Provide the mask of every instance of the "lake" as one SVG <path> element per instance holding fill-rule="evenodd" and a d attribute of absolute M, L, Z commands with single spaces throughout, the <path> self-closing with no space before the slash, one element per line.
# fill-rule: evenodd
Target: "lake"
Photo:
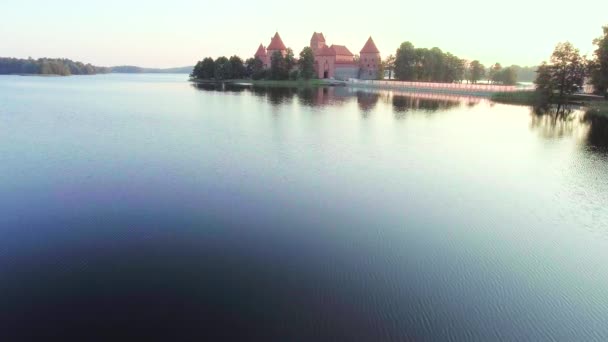
<path fill-rule="evenodd" d="M 608 336 L 608 151 L 575 111 L 567 120 L 532 115 L 530 108 L 490 103 L 487 99 L 442 94 L 369 91 L 344 87 L 311 89 L 192 86 L 185 75 L 108 75 L 59 78 L 0 76 L 0 339 L 4 341 L 105 337 L 109 339 L 339 341 L 467 340 L 606 341 Z"/>

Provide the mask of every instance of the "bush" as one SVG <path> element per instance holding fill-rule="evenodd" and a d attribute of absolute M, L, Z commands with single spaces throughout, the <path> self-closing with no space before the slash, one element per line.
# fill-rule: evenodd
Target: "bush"
<path fill-rule="evenodd" d="M 263 69 L 265 70 L 260 70 L 252 74 L 252 79 L 255 80 L 262 80 L 267 78 L 268 77 L 268 73 L 267 70 Z"/>
<path fill-rule="evenodd" d="M 299 77 L 299 72 L 298 70 L 294 70 L 290 72 L 289 77 L 290 80 L 297 80 Z"/>

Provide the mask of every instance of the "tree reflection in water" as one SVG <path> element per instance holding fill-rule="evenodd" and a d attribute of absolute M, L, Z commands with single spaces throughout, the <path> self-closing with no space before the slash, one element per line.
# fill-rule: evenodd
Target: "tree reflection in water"
<path fill-rule="evenodd" d="M 608 154 L 608 118 L 598 117 L 594 117 L 590 118 L 586 118 L 589 125 L 589 131 L 587 137 L 587 144 L 591 147 L 596 148 L 601 151 Z"/>
<path fill-rule="evenodd" d="M 604 153 L 608 152 L 608 119 L 598 118 L 587 118 L 584 114 L 584 108 L 574 105 L 553 105 L 542 107 L 533 107 L 531 113 L 530 128 L 539 132 L 543 138 L 553 139 L 572 136 L 579 139 L 587 147 L 594 151 Z"/>
<path fill-rule="evenodd" d="M 207 83 L 203 84 L 194 84 L 195 88 L 204 91 L 247 92 L 276 106 L 291 102 L 295 98 L 300 105 L 308 107 L 322 107 L 341 106 L 355 101 L 361 113 L 362 117 L 367 118 L 376 108 L 380 101 L 391 106 L 396 118 L 400 119 L 405 117 L 405 112 L 414 111 L 433 112 L 447 110 L 463 103 L 470 107 L 477 105 L 482 99 L 481 97 L 431 93 L 418 93 L 391 91 L 381 91 L 366 89 L 355 89 L 347 87 L 305 87 L 295 88 L 291 87 L 257 86 L 245 84 L 220 84 Z"/>
<path fill-rule="evenodd" d="M 356 92 L 357 102 L 358 106 L 361 112 L 361 115 L 365 118 L 369 117 L 370 113 L 376 106 L 380 98 L 380 94 L 375 92 L 370 92 L 358 91 Z"/>
<path fill-rule="evenodd" d="M 482 101 L 481 97 L 431 93 L 413 93 L 393 91 L 380 91 L 356 89 L 345 87 L 284 87 L 254 86 L 246 84 L 214 83 L 192 84 L 197 89 L 204 91 L 212 91 L 238 93 L 246 92 L 275 106 L 291 103 L 295 99 L 301 105 L 307 107 L 322 108 L 336 106 L 342 106 L 355 101 L 363 118 L 368 118 L 381 100 L 391 106 L 395 119 L 403 119 L 409 111 L 430 113 L 448 110 L 463 104 L 469 107 L 474 107 Z M 587 146 L 599 151 L 606 151 L 608 147 L 608 119 L 601 118 L 584 120 L 582 109 L 574 105 L 553 105 L 532 108 L 530 128 L 538 132 L 543 138 L 554 139 L 569 136 L 574 136 L 585 142 Z"/>
<path fill-rule="evenodd" d="M 394 95 L 392 98 L 392 102 L 393 108 L 396 113 L 402 113 L 411 110 L 420 110 L 428 112 L 434 112 L 440 110 L 446 110 L 456 106 L 459 106 L 461 102 L 457 100 L 436 98 L 437 99 L 430 98 L 426 98 L 419 96 L 414 96 Z M 479 102 L 468 102 L 471 103 L 476 104 Z"/>
<path fill-rule="evenodd" d="M 587 129 L 586 125 L 581 120 L 578 113 L 571 112 L 567 115 L 549 114 L 537 114 L 534 110 L 531 115 L 530 128 L 533 130 L 538 131 L 541 136 L 548 139 L 553 139 L 571 136 L 582 136 L 586 133 Z"/>

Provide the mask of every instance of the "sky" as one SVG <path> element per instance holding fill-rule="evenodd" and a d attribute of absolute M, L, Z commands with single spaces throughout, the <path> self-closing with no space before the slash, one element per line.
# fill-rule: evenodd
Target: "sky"
<path fill-rule="evenodd" d="M 357 54 L 371 35 L 383 56 L 394 54 L 401 42 L 410 41 L 417 47 L 436 47 L 468 60 L 478 60 L 487 65 L 499 62 L 503 65 L 536 65 L 548 58 L 558 42 L 570 41 L 585 54 L 591 55 L 593 49 L 592 40 L 602 34 L 601 26 L 608 25 L 608 0 L 581 0 L 565 4 L 565 0 L 520 0 L 502 1 L 460 0 L 411 1 L 403 0 L 368 1 L 355 0 L 345 1 L 311 0 L 306 1 L 262 0 L 257 1 L 187 0 L 158 1 L 152 0 L 106 1 L 58 0 L 0 0 L 0 57 L 63 57 L 100 66 L 131 65 L 146 67 L 175 67 L 192 65 L 206 56 L 212 57 L 238 55 L 245 59 L 253 55 L 260 43 L 268 45 L 271 37 L 278 30 L 285 44 L 298 54 L 309 42 L 313 32 L 323 32 L 329 44 L 345 45 Z"/>

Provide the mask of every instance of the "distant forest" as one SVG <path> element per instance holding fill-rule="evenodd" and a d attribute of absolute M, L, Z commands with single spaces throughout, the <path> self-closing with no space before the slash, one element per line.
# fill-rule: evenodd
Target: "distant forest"
<path fill-rule="evenodd" d="M 0 56 L 0 74 L 37 75 L 59 75 L 63 76 L 76 75 L 90 75 L 110 72 L 109 68 L 95 66 L 74 61 L 67 59 L 53 59 L 49 58 L 31 59 L 4 58 Z"/>
<path fill-rule="evenodd" d="M 132 66 L 101 67 L 65 59 L 42 58 L 38 59 L 28 59 L 8 58 L 0 57 L 0 75 L 58 75 L 62 76 L 77 75 L 89 75 L 109 73 L 177 73 L 190 74 L 194 66 L 164 69 L 144 68 Z"/>

